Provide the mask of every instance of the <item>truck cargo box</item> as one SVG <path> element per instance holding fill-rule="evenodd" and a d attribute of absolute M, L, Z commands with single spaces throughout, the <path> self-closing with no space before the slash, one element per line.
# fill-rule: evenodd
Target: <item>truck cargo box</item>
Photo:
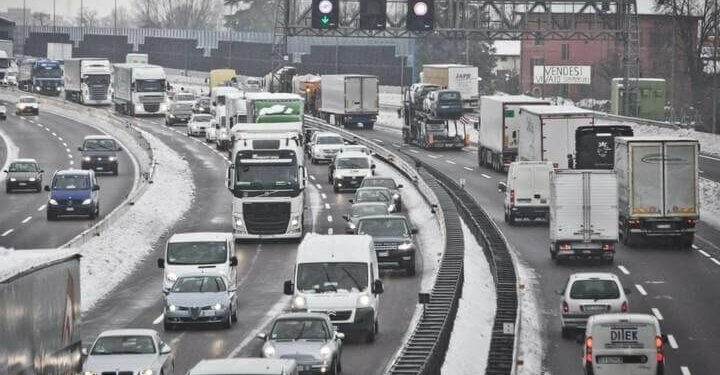
<path fill-rule="evenodd" d="M 463 101 L 465 110 L 472 110 L 478 107 L 479 92 L 478 79 L 479 76 L 477 67 L 469 65 L 453 64 L 432 64 L 423 66 L 422 79 L 422 83 L 434 84 L 446 89 L 460 91 Z"/>

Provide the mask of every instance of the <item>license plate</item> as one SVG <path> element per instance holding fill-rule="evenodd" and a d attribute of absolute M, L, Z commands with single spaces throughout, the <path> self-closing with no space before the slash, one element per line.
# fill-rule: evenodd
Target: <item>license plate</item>
<path fill-rule="evenodd" d="M 96 170 L 103 170 L 103 167 L 96 167 Z"/>
<path fill-rule="evenodd" d="M 658 224 L 657 227 L 659 229 L 670 229 L 671 227 L 671 225 L 669 224 Z"/>
<path fill-rule="evenodd" d="M 389 253 L 388 251 L 381 251 L 383 252 L 378 252 L 377 256 L 380 257 L 386 257 L 390 254 Z"/>
<path fill-rule="evenodd" d="M 623 358 L 619 356 L 598 356 L 597 361 L 600 364 L 623 364 L 624 362 Z"/>
<path fill-rule="evenodd" d="M 66 211 L 71 212 L 73 212 L 75 209 L 72 207 L 68 207 L 67 206 Z"/>
<path fill-rule="evenodd" d="M 585 306 L 584 309 L 586 311 L 605 311 L 607 307 L 603 306 Z"/>

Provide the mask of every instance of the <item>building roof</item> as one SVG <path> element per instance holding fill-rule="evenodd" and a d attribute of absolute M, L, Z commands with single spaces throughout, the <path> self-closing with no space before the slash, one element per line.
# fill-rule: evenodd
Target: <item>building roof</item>
<path fill-rule="evenodd" d="M 534 97 L 526 95 L 484 95 L 480 97 L 482 102 L 483 99 L 488 99 L 500 102 L 507 103 L 528 103 L 549 104 L 549 100 Z"/>
<path fill-rule="evenodd" d="M 521 56 L 521 48 L 522 42 L 518 40 L 497 40 L 493 42 L 492 46 L 496 52 L 493 54 L 500 56 Z"/>
<path fill-rule="evenodd" d="M 9 279 L 37 269 L 41 269 L 53 264 L 56 262 L 60 262 L 71 258 L 75 258 L 80 256 L 76 250 L 70 249 L 47 249 L 25 250 L 17 250 L 0 248 L 0 283 L 6 282 Z"/>
<path fill-rule="evenodd" d="M 374 243 L 372 237 L 367 235 L 324 235 L 311 233 L 307 234 L 298 248 L 297 255 L 297 259 L 298 263 L 315 263 L 338 262 L 352 262 L 365 263 L 371 260 L 369 250 Z"/>
<path fill-rule="evenodd" d="M 16 22 L 11 19 L 6 17 L 0 16 L 0 26 L 10 26 L 12 27 L 16 25 Z"/>

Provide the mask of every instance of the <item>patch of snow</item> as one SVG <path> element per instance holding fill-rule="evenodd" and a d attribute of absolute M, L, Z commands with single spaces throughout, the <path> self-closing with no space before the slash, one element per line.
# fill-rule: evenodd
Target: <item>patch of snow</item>
<path fill-rule="evenodd" d="M 518 375 L 527 375 L 550 374 L 542 368 L 544 345 L 542 338 L 541 315 L 537 293 L 537 287 L 539 283 L 539 279 L 535 271 L 527 266 L 515 256 L 515 263 L 517 268 L 519 283 L 522 287 L 518 289 L 518 295 L 520 306 L 519 310 L 520 316 L 520 326 L 516 358 L 518 361 L 522 361 L 522 364 L 518 364 L 515 373 Z"/>
<path fill-rule="evenodd" d="M 99 236 L 93 237 L 75 248 L 83 255 L 81 262 L 82 300 L 82 312 L 87 311 L 133 271 L 136 266 L 151 252 L 155 241 L 187 212 L 195 195 L 195 187 L 189 165 L 183 158 L 150 133 L 142 132 L 151 145 L 158 164 L 155 171 L 154 182 L 140 198 L 130 208 Z"/>
<path fill-rule="evenodd" d="M 720 156 L 720 135 L 696 131 L 692 129 L 682 129 L 666 128 L 657 126 L 647 125 L 632 124 L 633 126 L 635 136 L 660 136 L 683 137 L 695 139 L 699 141 L 700 145 L 700 149 L 703 154 L 715 156 Z M 616 122 L 620 124 L 624 122 L 618 121 Z"/>
<path fill-rule="evenodd" d="M 521 56 L 521 40 L 497 40 L 492 43 L 492 47 L 495 51 L 494 55 L 501 56 Z"/>
<path fill-rule="evenodd" d="M 6 154 L 6 158 L 0 171 L 0 184 L 6 179 L 6 174 L 1 172 L 8 169 L 10 163 L 14 160 L 18 158 L 19 152 L 19 148 L 15 145 L 10 137 L 0 128 L 0 140 L 5 144 Z"/>
<path fill-rule="evenodd" d="M 496 308 L 496 293 L 493 277 L 482 248 L 463 221 L 462 228 L 465 242 L 464 265 L 464 282 L 462 296 L 459 302 L 458 310 L 444 364 L 441 373 L 450 375 L 463 374 L 484 374 L 487 362 Z"/>
<path fill-rule="evenodd" d="M 403 128 L 404 119 L 400 118 L 396 110 L 391 110 L 381 109 L 378 114 L 376 125 L 382 126 L 400 130 Z"/>
<path fill-rule="evenodd" d="M 710 225 L 720 231 L 720 200 L 717 199 L 720 197 L 720 183 L 704 178 L 700 178 L 700 185 L 701 201 L 700 216 L 702 221 Z"/>
<path fill-rule="evenodd" d="M 379 101 L 381 105 L 389 106 L 393 106 L 400 107 L 402 104 L 402 95 L 399 93 L 381 93 L 383 92 L 379 93 Z"/>
<path fill-rule="evenodd" d="M 77 249 L 57 249 L 17 250 L 0 247 L 0 283 L 11 277 L 20 273 L 44 266 L 44 265 L 78 254 Z"/>

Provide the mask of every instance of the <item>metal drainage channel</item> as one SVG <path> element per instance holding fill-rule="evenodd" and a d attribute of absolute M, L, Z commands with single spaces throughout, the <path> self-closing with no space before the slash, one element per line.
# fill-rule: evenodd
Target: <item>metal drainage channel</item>
<path fill-rule="evenodd" d="M 436 278 L 435 284 L 430 294 L 430 302 L 425 305 L 424 311 L 411 336 L 404 346 L 402 351 L 389 370 L 388 374 L 398 375 L 407 374 L 440 374 L 449 342 L 457 312 L 458 302 L 461 296 L 464 277 L 463 271 L 464 253 L 464 239 L 461 225 L 456 207 L 448 193 L 438 184 L 436 179 L 420 167 L 418 173 L 436 195 L 441 209 L 445 215 L 446 237 L 446 246 Z"/>
<path fill-rule="evenodd" d="M 486 370 L 486 375 L 505 375 L 512 374 L 514 370 L 515 342 L 517 330 L 518 303 L 516 270 L 505 240 L 500 231 L 486 213 L 462 187 L 449 177 L 433 167 L 424 165 L 427 170 L 447 191 L 453 199 L 463 219 L 483 249 L 491 269 L 496 288 L 497 305 Z M 406 154 L 418 163 L 418 159 Z"/>

